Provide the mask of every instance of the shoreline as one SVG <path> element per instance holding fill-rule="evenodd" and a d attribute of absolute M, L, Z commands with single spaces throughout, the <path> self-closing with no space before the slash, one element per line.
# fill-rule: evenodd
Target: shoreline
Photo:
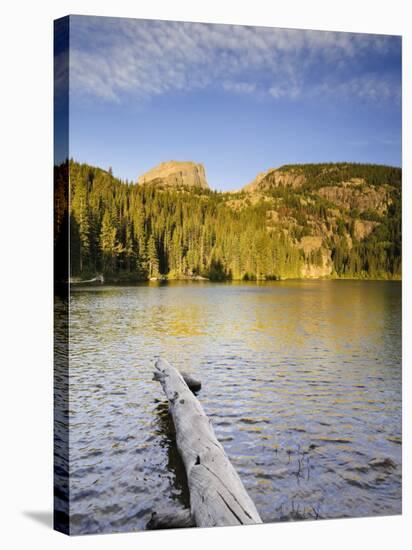
<path fill-rule="evenodd" d="M 83 282 L 79 281 L 62 283 L 75 287 L 99 286 L 122 285 L 133 285 L 148 284 L 165 285 L 169 283 L 181 282 L 190 283 L 198 283 L 202 284 L 206 283 L 219 284 L 254 284 L 294 282 L 317 281 L 347 281 L 378 282 L 398 282 L 402 283 L 402 278 L 398 277 L 387 278 L 357 277 L 335 277 L 316 277 L 295 278 L 269 279 L 254 279 L 256 280 L 232 279 L 216 280 L 204 278 L 161 278 L 157 279 L 115 278 L 105 277 L 104 282 L 96 282 L 90 283 L 87 281 Z"/>

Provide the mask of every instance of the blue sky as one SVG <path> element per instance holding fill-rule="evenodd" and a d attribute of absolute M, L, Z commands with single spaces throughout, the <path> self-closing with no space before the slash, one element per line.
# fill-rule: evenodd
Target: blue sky
<path fill-rule="evenodd" d="M 204 163 L 209 186 L 220 190 L 238 189 L 253 179 L 259 172 L 288 163 L 342 161 L 373 162 L 401 166 L 401 38 L 392 36 L 298 30 L 127 19 L 70 16 L 70 155 L 77 160 L 105 168 L 112 167 L 115 176 L 134 181 L 140 175 L 160 162 L 168 160 L 191 160 Z"/>

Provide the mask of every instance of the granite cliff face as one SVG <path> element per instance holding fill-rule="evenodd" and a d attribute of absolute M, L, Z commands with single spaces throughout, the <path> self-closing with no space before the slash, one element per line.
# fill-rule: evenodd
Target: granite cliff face
<path fill-rule="evenodd" d="M 138 184 L 154 184 L 166 186 L 198 188 L 205 189 L 210 189 L 206 179 L 204 165 L 192 162 L 174 161 L 168 161 L 161 163 L 138 178 Z"/>
<path fill-rule="evenodd" d="M 358 186 L 351 186 L 349 182 L 343 182 L 342 186 L 326 186 L 319 189 L 318 194 L 328 200 L 345 209 L 358 209 L 360 213 L 369 210 L 373 210 L 380 215 L 384 215 L 392 201 L 390 197 L 390 190 L 389 186 L 383 186 L 377 189 L 373 188 L 368 188 L 364 182 Z"/>
<path fill-rule="evenodd" d="M 296 244 L 303 254 L 306 260 L 301 267 L 300 274 L 302 278 L 319 278 L 332 276 L 333 270 L 333 264 L 331 250 L 325 246 L 322 236 L 305 236 Z M 317 261 L 313 261 L 315 257 Z"/>
<path fill-rule="evenodd" d="M 292 170 L 288 172 L 285 172 L 280 169 L 273 168 L 265 172 L 261 173 L 241 190 L 250 193 L 267 191 L 274 187 L 285 186 L 295 189 L 301 187 L 305 180 L 305 176 L 297 170 Z"/>

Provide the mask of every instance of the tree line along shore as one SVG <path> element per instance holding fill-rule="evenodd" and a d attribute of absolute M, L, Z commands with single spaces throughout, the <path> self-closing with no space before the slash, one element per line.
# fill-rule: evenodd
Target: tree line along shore
<path fill-rule="evenodd" d="M 66 237 L 65 227 L 70 226 L 70 274 L 73 279 L 87 280 L 101 273 L 106 281 L 128 281 L 188 279 L 231 280 L 276 280 L 292 278 L 320 278 L 401 279 L 401 168 L 351 163 L 290 165 L 268 170 L 238 192 L 219 192 L 210 190 L 207 185 L 185 185 L 185 179 L 174 177 L 173 162 L 168 163 L 167 178 L 157 172 L 153 180 L 142 183 L 123 181 L 115 177 L 111 171 L 70 160 L 55 167 L 55 244 L 60 247 Z"/>

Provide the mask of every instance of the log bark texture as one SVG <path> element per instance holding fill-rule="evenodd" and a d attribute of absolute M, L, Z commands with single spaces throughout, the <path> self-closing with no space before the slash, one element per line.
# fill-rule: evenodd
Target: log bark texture
<path fill-rule="evenodd" d="M 249 496 L 233 466 L 215 435 L 213 428 L 200 403 L 188 387 L 180 373 L 164 359 L 158 359 L 155 364 L 155 378 L 159 380 L 169 401 L 170 410 L 175 424 L 177 446 L 184 463 L 187 475 L 190 494 L 191 514 L 197 526 L 201 527 L 214 526 L 222 526 L 263 523 L 252 500 Z"/>

